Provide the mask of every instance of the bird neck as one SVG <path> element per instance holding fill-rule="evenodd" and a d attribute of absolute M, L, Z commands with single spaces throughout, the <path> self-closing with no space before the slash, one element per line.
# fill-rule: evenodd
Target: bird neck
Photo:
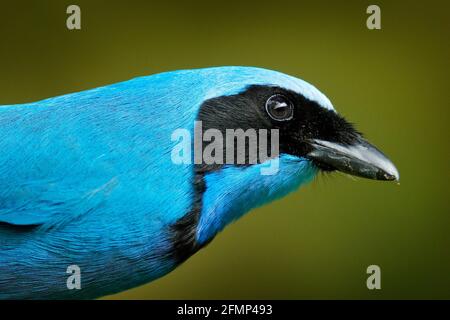
<path fill-rule="evenodd" d="M 261 175 L 262 170 L 266 163 L 243 167 L 229 166 L 208 174 L 204 177 L 206 189 L 202 198 L 202 208 L 200 212 L 200 217 L 197 228 L 197 243 L 204 244 L 208 242 L 220 231 L 227 225 L 239 218 L 244 214 L 252 209 L 281 197 L 295 190 L 301 185 L 311 180 L 318 170 L 306 159 L 287 155 L 281 155 L 279 159 L 279 167 L 277 173 L 270 175 Z"/>

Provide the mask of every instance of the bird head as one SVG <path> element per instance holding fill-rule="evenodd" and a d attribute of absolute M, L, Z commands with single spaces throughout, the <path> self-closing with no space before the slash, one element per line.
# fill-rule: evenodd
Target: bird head
<path fill-rule="evenodd" d="M 399 180 L 399 174 L 392 162 L 378 149 L 364 138 L 353 125 L 336 112 L 328 98 L 312 85 L 300 79 L 274 71 L 256 68 L 240 67 L 223 67 L 204 70 L 209 81 L 207 97 L 201 105 L 198 117 L 202 124 L 202 132 L 212 129 L 228 138 L 226 130 L 266 130 L 272 137 L 276 131 L 277 140 L 268 139 L 269 150 L 274 143 L 278 146 L 278 153 L 270 158 L 279 160 L 279 168 L 273 175 L 267 176 L 262 175 L 259 169 L 265 164 L 258 149 L 252 161 L 249 138 L 245 140 L 246 151 L 232 150 L 235 161 L 239 153 L 245 152 L 245 161 L 241 163 L 225 162 L 221 163 L 203 162 L 197 166 L 197 172 L 204 180 L 203 203 L 197 232 L 200 241 L 207 241 L 228 223 L 253 208 L 280 197 L 294 190 L 303 183 L 309 181 L 320 171 L 331 172 L 337 171 L 356 176 L 378 180 Z M 223 156 L 224 160 L 231 144 L 236 149 L 236 143 L 230 144 L 226 142 L 223 148 Z"/>
<path fill-rule="evenodd" d="M 364 138 L 362 134 L 355 129 L 354 125 L 336 112 L 329 99 L 312 85 L 302 80 L 278 72 L 257 68 L 230 67 L 226 68 L 217 68 L 222 70 L 220 81 L 224 82 L 213 89 L 215 97 L 207 99 L 200 108 L 199 119 L 202 123 L 202 132 L 211 129 L 219 130 L 226 137 L 226 130 L 266 130 L 270 134 L 275 128 L 278 132 L 279 155 L 288 155 L 306 160 L 318 170 L 330 172 L 339 171 L 352 175 L 378 180 L 399 180 L 399 174 L 392 162 L 378 149 Z M 246 158 L 246 164 L 250 166 L 249 144 L 246 140 Z M 226 146 L 223 151 L 226 155 Z M 205 170 L 215 169 L 210 167 Z"/>

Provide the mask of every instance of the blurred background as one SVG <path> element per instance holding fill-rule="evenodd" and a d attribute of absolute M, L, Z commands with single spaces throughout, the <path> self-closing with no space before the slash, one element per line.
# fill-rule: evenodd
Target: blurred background
<path fill-rule="evenodd" d="M 368 30 L 366 8 L 373 3 L 365 1 L 222 1 L 67 1 L 18 0 L 1 2 L 0 37 L 0 104 L 24 103 L 169 70 L 224 65 L 249 65 L 278 70 L 301 78 L 314 84 L 331 99 L 338 111 L 354 123 L 396 163 L 401 175 L 400 184 L 353 179 L 343 175 L 323 176 L 310 185 L 283 199 L 252 212 L 225 230 L 207 247 L 170 274 L 152 283 L 106 298 L 117 299 L 253 299 L 366 298 L 370 299 L 431 298 L 450 299 L 450 254 L 449 163 L 449 7 L 449 2 L 375 1 L 381 8 L 382 30 Z M 66 7 L 71 4 L 80 5 L 82 14 L 82 31 L 69 31 L 66 27 Z M 366 268 L 373 264 L 381 266 L 381 290 L 368 290 Z"/>

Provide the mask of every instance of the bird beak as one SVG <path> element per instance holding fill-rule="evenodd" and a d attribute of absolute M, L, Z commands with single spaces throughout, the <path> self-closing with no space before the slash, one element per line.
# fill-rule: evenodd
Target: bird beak
<path fill-rule="evenodd" d="M 398 171 L 392 162 L 380 151 L 374 146 L 362 138 L 359 138 L 354 144 L 346 145 L 333 142 L 316 139 L 310 141 L 310 145 L 313 149 L 307 155 L 308 158 L 318 163 L 339 171 L 353 175 L 376 180 L 399 181 L 399 175 Z"/>

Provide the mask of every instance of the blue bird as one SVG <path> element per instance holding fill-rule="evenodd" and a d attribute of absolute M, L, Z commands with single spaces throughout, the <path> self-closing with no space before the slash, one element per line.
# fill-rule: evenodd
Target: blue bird
<path fill-rule="evenodd" d="M 359 132 L 335 111 L 330 101 L 313 86 L 302 80 L 274 71 L 250 67 L 219 67 L 213 68 L 167 72 L 32 103 L 0 106 L 0 299 L 89 299 L 119 292 L 148 282 L 167 274 L 208 243 L 227 225 L 250 210 L 288 194 L 312 179 L 320 171 L 337 171 L 378 180 L 399 180 L 398 172 L 390 160 L 365 140 Z M 258 154 L 256 161 L 246 154 L 242 163 L 211 163 L 206 161 L 173 163 L 174 148 L 180 141 L 172 140 L 175 130 L 184 129 L 195 137 L 197 122 L 202 122 L 202 132 L 212 129 L 225 134 L 228 129 L 258 129 L 277 130 L 279 152 L 265 159 Z M 68 267 L 76 265 L 79 269 L 81 288 L 68 288 Z M 278 160 L 277 174 L 262 174 L 262 169 L 272 160 Z M 245 148 L 250 146 L 249 139 L 245 139 Z"/>

